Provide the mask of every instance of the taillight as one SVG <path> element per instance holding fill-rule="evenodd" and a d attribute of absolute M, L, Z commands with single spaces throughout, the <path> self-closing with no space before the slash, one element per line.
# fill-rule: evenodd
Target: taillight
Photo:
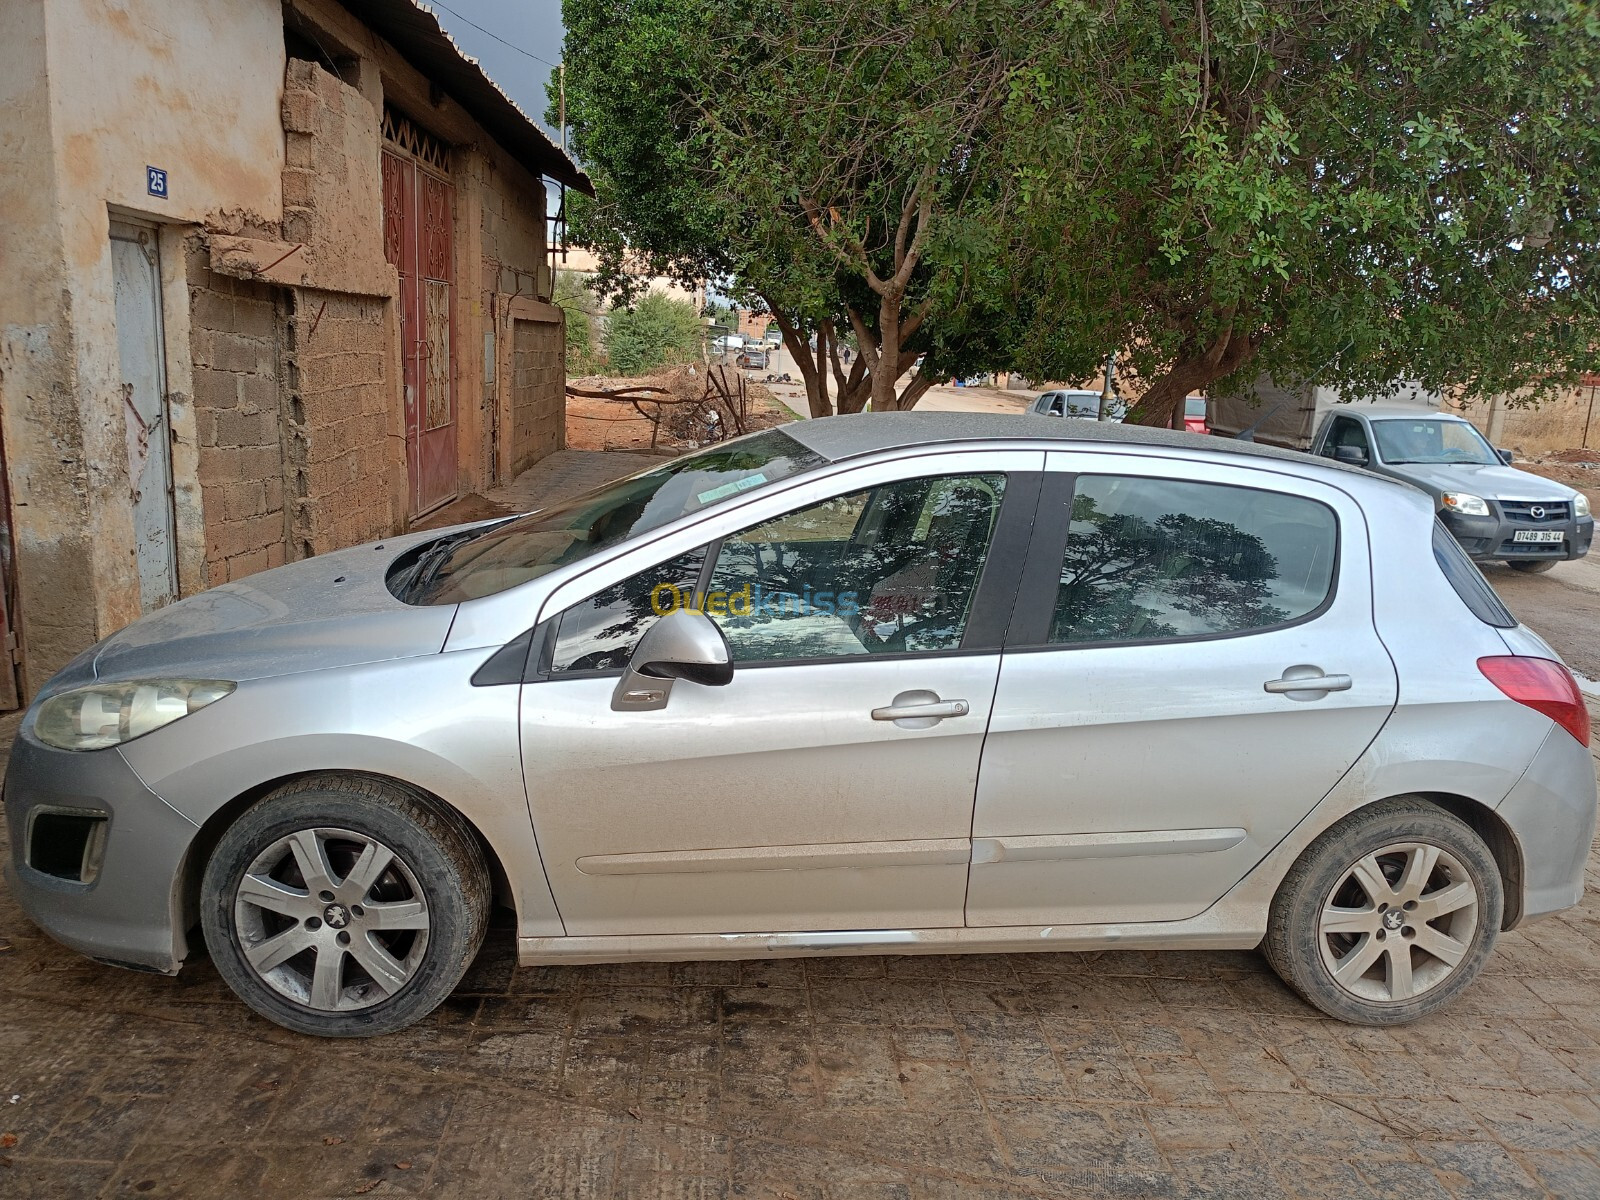
<path fill-rule="evenodd" d="M 1585 746 L 1590 742 L 1590 722 L 1584 699 L 1571 674 L 1561 663 L 1542 658 L 1513 656 L 1492 656 L 1478 659 L 1478 667 L 1484 676 L 1511 699 L 1547 715 Z"/>

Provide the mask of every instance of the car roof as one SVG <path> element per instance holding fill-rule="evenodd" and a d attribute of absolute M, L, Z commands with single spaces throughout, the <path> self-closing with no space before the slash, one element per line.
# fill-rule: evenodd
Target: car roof
<path fill-rule="evenodd" d="M 796 421 L 782 427 L 783 431 L 824 458 L 834 461 L 894 449 L 991 440 L 1032 441 L 1065 449 L 1075 443 L 1175 449 L 1277 460 L 1344 471 L 1369 479 L 1377 477 L 1331 460 L 1262 444 L 1162 428 L 1021 414 L 940 412 L 909 412 L 901 413 L 866 413 Z"/>
<path fill-rule="evenodd" d="M 1337 412 L 1345 408 L 1360 413 L 1371 419 L 1398 418 L 1427 420 L 1434 419 L 1465 420 L 1464 416 L 1458 413 L 1406 405 L 1358 404 L 1340 404 L 1332 407 L 1330 411 Z"/>

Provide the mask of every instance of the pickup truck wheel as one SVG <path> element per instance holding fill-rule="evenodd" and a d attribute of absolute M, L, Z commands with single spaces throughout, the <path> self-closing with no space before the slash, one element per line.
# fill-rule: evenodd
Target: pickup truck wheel
<path fill-rule="evenodd" d="M 1514 560 L 1507 562 L 1512 568 L 1525 573 L 1544 573 L 1550 571 L 1559 560 L 1553 559 L 1540 559 L 1538 560 Z"/>
<path fill-rule="evenodd" d="M 1263 949 L 1276 972 L 1311 1005 L 1340 1020 L 1365 1025 L 1396 1025 L 1415 1020 L 1448 1004 L 1473 981 L 1487 961 L 1503 916 L 1503 885 L 1497 864 L 1482 839 L 1463 821 L 1419 797 L 1401 797 L 1357 810 L 1317 838 L 1291 869 L 1273 902 Z"/>

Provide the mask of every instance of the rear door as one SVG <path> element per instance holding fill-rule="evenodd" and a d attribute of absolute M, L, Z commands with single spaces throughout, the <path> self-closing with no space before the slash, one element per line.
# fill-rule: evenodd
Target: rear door
<path fill-rule="evenodd" d="M 1325 484 L 1263 470 L 1124 455 L 1052 452 L 1028 564 L 1005 652 L 978 784 L 967 922 L 979 926 L 1178 920 L 1198 914 L 1219 898 L 1327 794 L 1375 737 L 1396 702 L 1396 672 L 1373 627 L 1367 532 L 1362 513 L 1346 493 Z"/>

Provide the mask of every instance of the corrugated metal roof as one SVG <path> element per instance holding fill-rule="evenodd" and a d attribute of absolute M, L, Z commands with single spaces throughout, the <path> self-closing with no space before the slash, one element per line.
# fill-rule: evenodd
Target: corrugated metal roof
<path fill-rule="evenodd" d="M 389 42 L 407 61 L 466 110 L 496 142 L 533 173 L 549 177 L 593 196 L 593 186 L 587 175 L 487 75 L 475 60 L 460 50 L 427 7 L 412 0 L 338 0 L 353 15 Z"/>

